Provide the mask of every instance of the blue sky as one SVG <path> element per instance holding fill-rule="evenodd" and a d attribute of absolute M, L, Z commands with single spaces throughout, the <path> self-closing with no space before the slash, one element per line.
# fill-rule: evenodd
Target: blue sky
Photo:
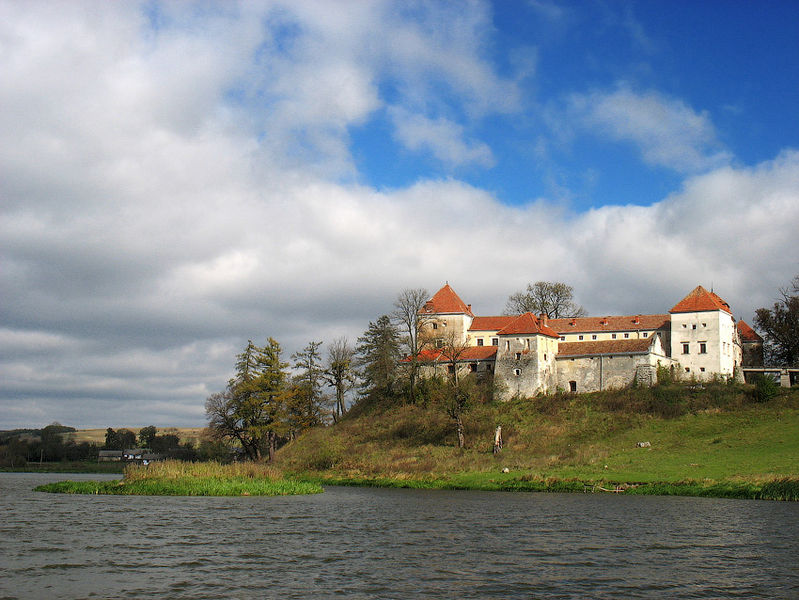
<path fill-rule="evenodd" d="M 699 283 L 715 289 L 747 321 L 799 272 L 799 40 L 794 2 L 433 2 L 290 0 L 251 2 L 0 2 L 0 405 L 0 428 L 45 425 L 55 420 L 78 427 L 203 425 L 205 397 L 223 388 L 247 339 L 277 338 L 288 356 L 312 340 L 356 339 L 405 287 L 437 289 L 446 281 L 481 315 L 499 314 L 508 296 L 536 280 L 567 281 L 589 314 L 664 313 Z"/>

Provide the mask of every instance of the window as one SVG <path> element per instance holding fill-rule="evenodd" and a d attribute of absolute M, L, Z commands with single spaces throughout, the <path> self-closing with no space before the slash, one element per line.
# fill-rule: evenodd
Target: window
<path fill-rule="evenodd" d="M 592 335 L 592 340 L 596 340 L 597 339 L 597 335 L 595 334 Z"/>
<path fill-rule="evenodd" d="M 570 381 L 569 384 L 570 388 L 570 392 L 576 392 L 577 390 L 577 382 L 575 381 Z"/>
<path fill-rule="evenodd" d="M 442 348 L 444 345 L 444 340 L 442 339 L 436 339 L 435 344 L 436 348 Z"/>
<path fill-rule="evenodd" d="M 506 350 L 509 351 L 510 349 L 510 340 L 506 340 Z"/>
<path fill-rule="evenodd" d="M 531 346 L 531 343 L 529 338 L 527 338 L 526 341 L 526 348 L 529 350 Z"/>
<path fill-rule="evenodd" d="M 520 376 L 521 372 L 521 370 L 517 368 L 518 369 L 514 369 L 514 375 L 516 376 Z"/>
<path fill-rule="evenodd" d="M 689 343 L 682 343 L 682 354 L 689 354 Z"/>
<path fill-rule="evenodd" d="M 699 344 L 700 348 L 699 353 L 702 354 L 706 354 L 707 352 L 707 346 L 706 342 L 700 342 Z"/>
<path fill-rule="evenodd" d="M 450 365 L 447 366 L 448 373 L 451 375 L 454 375 L 455 373 L 455 365 L 450 364 Z"/>
<path fill-rule="evenodd" d="M 683 329 L 684 328 L 687 328 L 687 324 L 682 324 Z"/>
<path fill-rule="evenodd" d="M 584 337 L 583 335 L 579 335 L 578 339 L 581 341 L 582 341 Z"/>
<path fill-rule="evenodd" d="M 627 339 L 629 338 L 629 333 L 624 333 L 624 338 Z"/>
<path fill-rule="evenodd" d="M 439 329 L 438 328 L 438 323 L 432 323 L 432 328 L 435 330 Z"/>
<path fill-rule="evenodd" d="M 697 327 L 697 325 L 695 324 L 694 325 L 693 323 L 692 328 L 694 331 Z"/>
<path fill-rule="evenodd" d="M 560 336 L 560 341 L 565 341 L 566 337 L 565 339 L 565 336 Z"/>
<path fill-rule="evenodd" d="M 611 339 L 615 339 L 617 338 L 617 334 L 613 333 L 611 337 L 613 338 Z"/>
<path fill-rule="evenodd" d="M 703 328 L 704 327 L 707 327 L 706 323 L 702 323 Z"/>
<path fill-rule="evenodd" d="M 544 353 L 544 359 L 546 362 L 547 358 L 547 353 Z"/>
<path fill-rule="evenodd" d="M 499 342 L 498 338 L 491 338 L 492 346 L 497 346 L 499 345 L 498 341 Z"/>
<path fill-rule="evenodd" d="M 477 346 L 482 346 L 484 345 L 484 341 L 483 338 L 477 338 Z"/>
<path fill-rule="evenodd" d="M 478 369 L 477 363 L 470 363 L 469 366 L 469 371 L 473 373 L 477 372 L 477 367 Z"/>
<path fill-rule="evenodd" d="M 690 368 L 689 367 L 685 367 L 685 372 L 688 373 L 690 372 Z"/>
<path fill-rule="evenodd" d="M 705 372 L 705 367 L 700 367 L 700 371 L 703 372 Z"/>
<path fill-rule="evenodd" d="M 520 361 L 522 354 L 521 352 L 516 352 L 515 355 L 515 359 Z"/>
<path fill-rule="evenodd" d="M 648 332 L 643 332 L 642 335 L 643 338 L 646 338 L 648 334 L 646 333 Z"/>

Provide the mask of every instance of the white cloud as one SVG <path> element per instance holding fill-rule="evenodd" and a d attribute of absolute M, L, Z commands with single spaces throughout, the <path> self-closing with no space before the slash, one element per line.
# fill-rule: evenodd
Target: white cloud
<path fill-rule="evenodd" d="M 377 81 L 388 72 L 397 87 L 397 130 L 407 143 L 453 164 L 490 164 L 491 150 L 467 136 L 468 128 L 443 116 L 432 89 L 441 81 L 463 111 L 477 116 L 514 107 L 516 89 L 492 72 L 469 41 L 486 27 L 486 11 L 469 3 L 452 22 L 440 5 L 421 5 L 426 20 L 413 20 L 388 4 L 355 2 L 343 6 L 323 4 L 243 5 L 200 17 L 184 4 L 166 5 L 165 26 L 152 32 L 137 5 L 130 3 L 0 3 L 0 280 L 4 300 L 0 305 L 0 428 L 60 422 L 84 426 L 201 425 L 204 396 L 223 387 L 246 339 L 278 338 L 289 355 L 310 340 L 362 334 L 369 321 L 390 310 L 394 295 L 404 287 L 427 286 L 432 291 L 446 280 L 480 313 L 500 312 L 508 295 L 533 280 L 558 279 L 571 283 L 590 312 L 664 311 L 698 283 L 710 284 L 747 317 L 799 269 L 790 251 L 799 221 L 799 154 L 792 151 L 752 168 L 710 168 L 706 151 L 715 138 L 706 118 L 669 99 L 631 96 L 626 104 L 649 129 L 667 163 L 679 147 L 697 153 L 708 171 L 687 180 L 683 189 L 651 207 L 606 207 L 584 214 L 570 214 L 543 200 L 516 209 L 502 204 L 488 192 L 455 180 L 429 180 L 391 191 L 340 182 L 338 175 L 351 167 L 346 129 L 385 104 Z M 681 142 L 658 130 L 657 106 L 692 123 Z M 594 96 L 585 98 L 580 115 L 605 127 L 619 116 Z M 309 147 L 287 159 L 300 132 Z M 644 143 L 624 128 L 618 138 Z"/>
<path fill-rule="evenodd" d="M 419 114 L 412 114 L 400 108 L 395 107 L 388 111 L 395 127 L 395 137 L 407 148 L 414 151 L 429 151 L 440 161 L 450 166 L 458 166 L 471 164 L 487 167 L 493 166 L 495 162 L 491 149 L 483 142 L 466 140 L 464 128 L 460 125 L 444 118 L 431 119 Z"/>
<path fill-rule="evenodd" d="M 683 173 L 701 172 L 729 163 L 731 156 L 718 141 L 715 129 L 707 113 L 698 113 L 679 99 L 670 98 L 653 91 L 638 94 L 622 84 L 616 91 L 573 95 L 569 100 L 568 112 L 576 120 L 576 124 L 612 140 L 632 143 L 639 149 L 645 162 L 652 165 L 667 167 Z"/>

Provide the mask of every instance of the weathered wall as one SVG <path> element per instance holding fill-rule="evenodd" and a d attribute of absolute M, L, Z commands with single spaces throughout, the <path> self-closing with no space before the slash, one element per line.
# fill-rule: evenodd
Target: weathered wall
<path fill-rule="evenodd" d="M 541 335 L 533 335 L 524 337 L 501 336 L 495 366 L 495 395 L 501 402 L 516 397 L 531 397 L 541 393 L 555 392 L 557 378 L 555 364 L 555 357 L 557 350 L 557 340 Z"/>
<path fill-rule="evenodd" d="M 651 354 L 617 355 L 610 355 L 579 357 L 561 357 L 556 360 L 557 370 L 557 387 L 566 391 L 570 390 L 570 382 L 575 381 L 577 385 L 576 391 L 579 393 L 622 388 L 632 385 L 638 373 L 639 384 L 655 383 L 654 371 L 659 361 L 665 365 L 670 362 L 668 357 Z"/>

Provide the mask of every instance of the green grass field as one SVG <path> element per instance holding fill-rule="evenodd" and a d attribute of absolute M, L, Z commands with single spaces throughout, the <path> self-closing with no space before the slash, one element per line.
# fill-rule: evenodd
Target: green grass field
<path fill-rule="evenodd" d="M 623 488 L 626 493 L 671 493 L 797 499 L 799 490 L 799 389 L 781 390 L 777 397 L 763 404 L 755 401 L 750 387 L 715 383 L 697 389 L 679 385 L 573 396 L 561 395 L 473 407 L 466 420 L 467 449 L 456 448 L 454 428 L 444 411 L 436 406 L 386 405 L 378 403 L 357 409 L 335 427 L 310 432 L 278 453 L 277 466 L 288 473 L 330 483 L 485 489 L 552 489 L 576 491 Z M 505 447 L 496 457 L 492 453 L 494 427 L 499 424 L 503 427 Z M 637 447 L 636 442 L 650 442 L 650 447 Z"/>

